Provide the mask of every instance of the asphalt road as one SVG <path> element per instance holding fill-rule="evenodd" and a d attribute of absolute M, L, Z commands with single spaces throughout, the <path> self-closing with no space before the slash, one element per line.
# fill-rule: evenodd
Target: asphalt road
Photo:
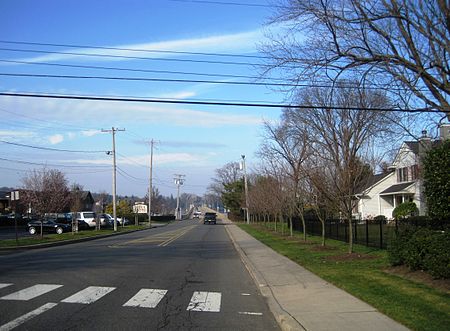
<path fill-rule="evenodd" d="M 278 326 L 265 301 L 245 268 L 226 233 L 225 226 L 219 221 L 217 225 L 205 225 L 196 220 L 170 223 L 166 226 L 115 237 L 56 247 L 10 253 L 1 253 L 0 258 L 0 331 L 14 330 L 279 330 Z"/>

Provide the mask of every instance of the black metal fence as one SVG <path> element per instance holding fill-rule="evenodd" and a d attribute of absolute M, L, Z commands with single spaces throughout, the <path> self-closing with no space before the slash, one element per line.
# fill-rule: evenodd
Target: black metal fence
<path fill-rule="evenodd" d="M 388 223 L 382 220 L 352 220 L 353 236 L 353 242 L 355 243 L 378 248 L 386 248 L 390 236 L 394 234 L 396 227 L 395 223 Z M 348 242 L 349 240 L 349 224 L 346 220 L 331 219 L 325 220 L 325 237 L 331 239 Z M 322 236 L 322 223 L 317 219 L 305 219 L 307 234 Z M 293 225 L 294 229 L 303 232 L 303 224 L 299 218 L 293 218 Z"/>

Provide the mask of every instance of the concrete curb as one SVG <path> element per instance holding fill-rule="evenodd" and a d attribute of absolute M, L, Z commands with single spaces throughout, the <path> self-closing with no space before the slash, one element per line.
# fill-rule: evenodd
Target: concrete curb
<path fill-rule="evenodd" d="M 228 226 L 237 226 L 230 222 L 230 223 L 225 224 L 225 228 L 231 240 L 233 245 L 240 256 L 243 263 L 253 279 L 255 283 L 260 290 L 261 294 L 265 297 L 268 303 L 270 309 L 282 330 L 287 331 L 302 330 L 306 331 L 306 329 L 294 318 L 286 311 L 282 307 L 275 297 L 270 286 L 261 274 L 255 267 L 245 253 L 241 248 L 236 242 L 231 232 L 228 228 Z"/>
<path fill-rule="evenodd" d="M 132 233 L 141 231 L 145 231 L 153 229 L 154 227 L 150 228 L 133 230 L 130 231 L 108 234 L 95 236 L 83 238 L 66 240 L 59 241 L 40 244 L 22 246 L 0 247 L 0 251 L 30 250 L 35 249 L 53 247 L 58 246 L 62 246 L 77 243 L 100 239 Z M 167 226 L 170 222 L 167 223 L 167 224 L 159 226 L 157 227 Z"/>

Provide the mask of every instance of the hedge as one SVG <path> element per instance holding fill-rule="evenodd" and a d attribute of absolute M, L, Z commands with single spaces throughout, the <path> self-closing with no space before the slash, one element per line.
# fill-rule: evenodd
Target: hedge
<path fill-rule="evenodd" d="M 438 231 L 427 228 L 417 228 L 410 226 L 403 226 L 390 241 L 388 247 L 388 254 L 391 265 L 406 265 L 412 270 L 423 270 L 428 271 L 434 278 L 450 278 L 450 231 Z"/>

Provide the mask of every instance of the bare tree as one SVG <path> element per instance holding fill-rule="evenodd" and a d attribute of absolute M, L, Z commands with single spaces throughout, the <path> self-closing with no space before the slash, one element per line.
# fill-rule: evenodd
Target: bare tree
<path fill-rule="evenodd" d="M 314 152 L 315 162 L 319 167 L 315 170 L 322 175 L 314 180 L 315 188 L 330 201 L 337 201 L 340 210 L 346 217 L 349 223 L 349 252 L 353 251 L 353 237 L 351 223 L 353 210 L 355 206 L 355 195 L 363 183 L 367 181 L 371 172 L 371 168 L 367 163 L 373 163 L 377 144 L 383 139 L 387 139 L 392 131 L 391 129 L 392 113 L 369 111 L 368 108 L 380 108 L 390 101 L 383 94 L 373 91 L 346 88 L 337 90 L 321 88 L 313 88 L 299 95 L 298 103 L 311 109 L 285 109 L 283 115 L 292 130 L 308 128 L 311 147 Z"/>
<path fill-rule="evenodd" d="M 42 218 L 47 213 L 56 213 L 64 211 L 70 202 L 70 196 L 68 186 L 68 182 L 63 173 L 59 170 L 42 168 L 41 170 L 34 170 L 29 173 L 22 179 L 24 192 L 23 193 L 23 201 L 31 206 L 32 211 Z M 41 238 L 42 236 L 42 226 L 41 228 Z"/>
<path fill-rule="evenodd" d="M 292 193 L 288 203 L 287 201 L 291 236 L 293 235 L 293 230 L 292 217 L 294 213 L 300 216 L 303 226 L 303 237 L 306 241 L 306 225 L 304 217 L 304 212 L 305 198 L 304 191 L 301 186 L 301 181 L 304 176 L 303 163 L 307 160 L 311 153 L 309 145 L 308 131 L 306 129 L 300 130 L 301 124 L 291 127 L 285 118 L 278 124 L 273 124 L 265 123 L 265 139 L 258 154 L 266 163 L 272 164 L 271 169 L 279 169 L 280 175 L 288 180 L 284 185 L 286 190 Z M 276 167 L 274 163 L 277 163 Z"/>
<path fill-rule="evenodd" d="M 277 3 L 276 10 L 271 22 L 286 27 L 286 33 L 272 35 L 271 42 L 263 46 L 263 50 L 270 55 L 271 59 L 268 64 L 269 71 L 279 70 L 288 75 L 296 82 L 307 79 L 315 85 L 350 77 L 358 77 L 360 85 L 370 88 L 383 88 L 390 93 L 391 99 L 395 95 L 396 100 L 407 106 L 422 101 L 424 105 L 443 113 L 450 119 L 450 63 L 450 9 L 448 0 L 393 0 L 387 1 L 369 0 L 284 0 Z"/>

